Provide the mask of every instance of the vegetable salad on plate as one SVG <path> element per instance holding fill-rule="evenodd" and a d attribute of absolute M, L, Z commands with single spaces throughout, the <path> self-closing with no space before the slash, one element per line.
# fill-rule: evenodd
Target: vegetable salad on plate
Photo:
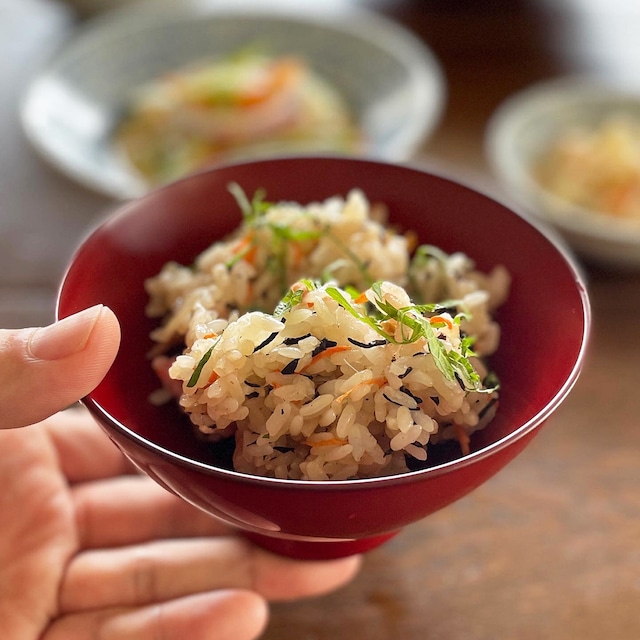
<path fill-rule="evenodd" d="M 640 224 L 640 121 L 621 113 L 613 113 L 594 126 L 575 126 L 566 130 L 554 140 L 535 162 L 534 175 L 538 182 L 556 196 L 586 210 L 603 214 L 615 219 Z"/>
<path fill-rule="evenodd" d="M 230 158 L 255 156 L 287 151 L 318 151 L 353 152 L 362 150 L 365 140 L 349 106 L 336 88 L 326 81 L 301 58 L 294 56 L 270 56 L 252 51 L 244 51 L 225 58 L 201 62 L 169 73 L 138 89 L 132 99 L 125 116 L 115 132 L 115 142 L 121 153 L 143 179 L 150 184 L 165 183 L 218 161 Z"/>

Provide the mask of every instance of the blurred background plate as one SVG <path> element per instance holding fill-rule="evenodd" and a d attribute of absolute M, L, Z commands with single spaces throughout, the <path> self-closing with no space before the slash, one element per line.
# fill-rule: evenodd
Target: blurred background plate
<path fill-rule="evenodd" d="M 595 131 L 612 116 L 623 116 L 640 128 L 640 90 L 620 87 L 602 80 L 583 76 L 560 77 L 533 85 L 506 99 L 497 109 L 488 123 L 486 135 L 486 153 L 492 169 L 504 193 L 529 213 L 556 227 L 576 252 L 584 259 L 607 266 L 630 268 L 640 267 L 640 219 L 620 218 L 603 211 L 593 210 L 575 205 L 546 189 L 534 178 L 533 167 L 560 137 L 577 127 L 582 131 Z M 618 153 L 624 154 L 633 143 L 640 148 L 640 139 L 624 141 L 623 149 L 611 149 L 614 162 Z M 621 156 L 621 162 L 630 160 Z"/>
<path fill-rule="evenodd" d="M 400 25 L 367 10 L 338 3 L 292 8 L 291 3 L 165 2 L 142 2 L 88 20 L 30 84 L 21 108 L 22 123 L 27 136 L 39 152 L 62 171 L 85 186 L 118 199 L 136 197 L 149 189 L 122 160 L 113 143 L 113 133 L 136 88 L 164 73 L 201 59 L 225 56 L 258 40 L 273 54 L 297 54 L 341 93 L 351 108 L 369 143 L 367 156 L 392 161 L 408 161 L 439 123 L 446 99 L 446 83 L 439 62 L 427 47 Z"/>

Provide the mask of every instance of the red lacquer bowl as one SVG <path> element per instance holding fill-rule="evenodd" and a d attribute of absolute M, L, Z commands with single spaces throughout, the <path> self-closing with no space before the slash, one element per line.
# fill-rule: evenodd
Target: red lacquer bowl
<path fill-rule="evenodd" d="M 60 318 L 100 302 L 112 308 L 122 324 L 122 345 L 116 361 L 103 382 L 83 401 L 116 444 L 138 467 L 170 491 L 240 530 L 266 548 L 301 559 L 338 557 L 373 548 L 409 524 L 457 500 L 487 480 L 520 453 L 573 387 L 583 363 L 590 322 L 589 302 L 581 276 L 562 247 L 536 225 L 488 197 L 448 179 L 411 168 L 365 160 L 329 158 L 294 158 L 252 162 L 218 168 L 176 182 L 120 207 L 82 243 L 73 258 L 61 288 L 57 312 Z M 234 181 L 250 194 L 263 187 L 269 200 L 291 200 L 304 204 L 361 188 L 372 202 L 386 203 L 393 223 L 403 229 L 416 231 L 420 239 L 450 252 L 460 250 L 471 256 L 482 271 L 503 263 L 513 276 L 511 295 L 499 314 L 503 341 L 491 364 L 502 380 L 501 403 L 495 421 L 473 437 L 470 456 L 436 459 L 433 467 L 398 476 L 364 480 L 312 482 L 253 477 L 224 468 L 216 450 L 194 439 L 189 422 L 173 405 L 158 407 L 148 402 L 149 393 L 159 385 L 146 356 L 151 344 L 148 334 L 156 322 L 145 317 L 146 292 L 142 283 L 171 259 L 186 264 L 211 243 L 233 230 L 240 222 L 239 208 L 227 188 Z"/>

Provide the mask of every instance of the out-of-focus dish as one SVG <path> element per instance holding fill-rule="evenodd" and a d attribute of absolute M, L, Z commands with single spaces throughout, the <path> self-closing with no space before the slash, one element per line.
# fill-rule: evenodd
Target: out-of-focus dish
<path fill-rule="evenodd" d="M 134 91 L 126 114 L 114 133 L 114 140 L 139 174 L 150 185 L 166 183 L 219 161 L 231 160 L 237 156 L 257 156 L 299 151 L 355 153 L 365 152 L 367 144 L 363 128 L 356 124 L 355 117 L 343 96 L 301 57 L 290 55 L 274 57 L 250 48 L 218 59 L 198 62 L 167 73 Z"/>
<path fill-rule="evenodd" d="M 576 125 L 557 137 L 539 157 L 533 168 L 533 175 L 540 185 L 556 196 L 582 209 L 599 212 L 623 220 L 635 221 L 640 227 L 640 118 L 632 118 L 627 114 L 614 112 L 601 121 L 592 125 Z"/>
<path fill-rule="evenodd" d="M 559 78 L 529 88 L 507 100 L 498 109 L 490 121 L 487 133 L 487 152 L 495 174 L 508 195 L 528 211 L 555 226 L 582 257 L 612 266 L 640 267 L 640 95 L 585 78 Z"/>
<path fill-rule="evenodd" d="M 78 13 L 81 17 L 86 18 L 101 12 L 112 11 L 120 8 L 132 3 L 141 1 L 139 0 L 66 0 Z"/>
<path fill-rule="evenodd" d="M 373 12 L 340 4 L 288 6 L 226 3 L 165 3 L 156 6 L 144 3 L 90 20 L 31 83 L 22 106 L 22 121 L 28 137 L 42 154 L 68 175 L 89 187 L 118 198 L 136 197 L 147 191 L 150 185 L 134 170 L 114 140 L 115 131 L 127 113 L 138 90 L 166 74 L 206 61 L 220 60 L 252 46 L 272 58 L 292 57 L 303 63 L 341 98 L 365 144 L 356 153 L 397 162 L 409 159 L 437 125 L 445 102 L 445 80 L 439 64 L 429 49 L 403 27 Z M 293 153 L 291 146 L 279 150 L 272 144 L 253 150 L 256 156 Z M 297 144 L 294 153 L 319 152 L 317 147 Z M 348 149 L 336 149 L 332 151 L 354 153 Z"/>

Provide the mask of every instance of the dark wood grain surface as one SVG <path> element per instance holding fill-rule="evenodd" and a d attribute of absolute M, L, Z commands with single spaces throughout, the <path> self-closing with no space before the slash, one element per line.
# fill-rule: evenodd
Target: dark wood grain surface
<path fill-rule="evenodd" d="M 635 640 L 640 637 L 640 417 L 638 319 L 640 315 L 640 274 L 619 272 L 585 264 L 593 307 L 594 325 L 587 365 L 575 389 L 530 447 L 506 469 L 465 499 L 408 528 L 383 547 L 367 555 L 362 572 L 352 584 L 337 593 L 311 601 L 275 605 L 266 640 L 445 640 Z M 640 66 L 640 4 L 632 1 L 510 0 L 371 0 L 369 5 L 410 28 L 429 44 L 445 67 L 449 94 L 446 113 L 435 135 L 426 142 L 416 162 L 442 166 L 456 175 L 493 186 L 482 148 L 486 122 L 498 104 L 513 92 L 547 76 L 586 71 L 632 79 Z M 0 325 L 7 328 L 47 323 L 53 316 L 56 288 L 71 253 L 81 237 L 109 211 L 114 204 L 73 184 L 38 158 L 21 135 L 18 118 L 19 97 L 29 77 L 75 26 L 73 13 L 47 0 L 1 0 L 0 5 L 0 133 Z"/>

